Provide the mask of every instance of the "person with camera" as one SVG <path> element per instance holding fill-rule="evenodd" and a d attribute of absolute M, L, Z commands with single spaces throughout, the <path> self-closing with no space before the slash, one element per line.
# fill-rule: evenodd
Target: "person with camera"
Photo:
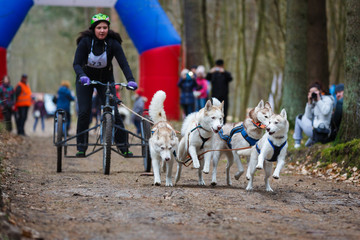
<path fill-rule="evenodd" d="M 302 133 L 304 132 L 309 138 L 305 144 L 308 147 L 318 142 L 325 143 L 329 141 L 329 136 L 331 132 L 331 119 L 333 108 L 334 98 L 330 95 L 325 95 L 323 91 L 320 83 L 316 82 L 311 85 L 309 89 L 307 98 L 307 102 L 304 115 L 299 115 L 296 117 L 293 138 L 295 142 L 294 148 L 299 148 L 301 145 Z"/>

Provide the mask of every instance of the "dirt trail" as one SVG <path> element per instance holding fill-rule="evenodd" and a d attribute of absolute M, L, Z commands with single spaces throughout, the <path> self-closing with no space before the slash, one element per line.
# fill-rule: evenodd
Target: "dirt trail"
<path fill-rule="evenodd" d="M 345 183 L 334 183 L 291 173 L 283 169 L 280 179 L 270 181 L 274 192 L 270 194 L 264 190 L 263 175 L 261 171 L 257 173 L 254 184 L 254 191 L 248 193 L 245 189 L 247 182 L 243 175 L 238 182 L 234 179 L 231 187 L 225 185 L 225 160 L 220 161 L 218 169 L 218 186 L 210 187 L 211 175 L 205 175 L 206 187 L 197 186 L 197 171 L 189 167 L 183 169 L 183 174 L 178 186 L 173 187 L 153 186 L 153 176 L 141 176 L 143 169 L 142 159 L 124 159 L 112 153 L 110 176 L 102 175 L 102 153 L 82 159 L 64 159 L 63 173 L 56 173 L 56 150 L 52 143 L 51 135 L 45 134 L 32 134 L 24 139 L 22 146 L 18 148 L 19 155 L 6 163 L 12 169 L 3 186 L 3 193 L 11 203 L 11 218 L 19 227 L 32 229 L 33 235 L 46 239 L 215 239 L 360 239 L 360 197 L 359 188 Z M 231 176 L 236 172 L 232 167 Z"/>

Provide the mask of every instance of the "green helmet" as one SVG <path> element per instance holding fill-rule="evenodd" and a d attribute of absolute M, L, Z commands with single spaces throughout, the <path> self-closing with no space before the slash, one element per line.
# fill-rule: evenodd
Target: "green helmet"
<path fill-rule="evenodd" d="M 110 23 L 110 17 L 104 14 L 100 13 L 99 13 L 95 15 L 94 15 L 91 20 L 91 25 L 95 23 L 95 22 L 102 21 L 106 21 L 109 25 Z"/>

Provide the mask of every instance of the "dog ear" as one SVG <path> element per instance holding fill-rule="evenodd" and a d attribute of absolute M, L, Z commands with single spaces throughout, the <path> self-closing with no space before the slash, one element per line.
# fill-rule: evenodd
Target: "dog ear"
<path fill-rule="evenodd" d="M 224 101 L 222 101 L 220 107 L 221 108 L 223 113 L 224 113 Z"/>
<path fill-rule="evenodd" d="M 260 108 L 260 109 L 264 107 L 264 101 L 261 99 L 256 108 Z"/>
<path fill-rule="evenodd" d="M 287 119 L 287 114 L 285 109 L 282 109 L 282 110 L 280 114 L 283 118 Z"/>
<path fill-rule="evenodd" d="M 272 110 L 271 104 L 267 101 L 265 104 L 265 108 L 269 108 L 267 109 Z"/>
<path fill-rule="evenodd" d="M 209 99 L 206 103 L 205 108 L 206 111 L 210 111 L 212 106 L 211 102 Z"/>

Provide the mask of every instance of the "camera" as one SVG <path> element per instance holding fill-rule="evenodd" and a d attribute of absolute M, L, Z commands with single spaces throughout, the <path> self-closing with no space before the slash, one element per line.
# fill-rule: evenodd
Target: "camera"
<path fill-rule="evenodd" d="M 317 99 L 317 95 L 314 91 L 311 95 L 311 99 L 312 99 L 316 101 Z"/>

